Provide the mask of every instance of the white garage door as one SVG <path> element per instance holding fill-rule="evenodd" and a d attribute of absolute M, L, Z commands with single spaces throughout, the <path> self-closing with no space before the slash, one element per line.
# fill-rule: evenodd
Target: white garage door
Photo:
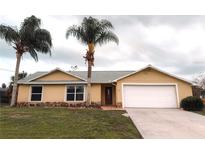
<path fill-rule="evenodd" d="M 124 107 L 130 107 L 149 108 L 176 108 L 177 106 L 176 87 L 177 86 L 171 85 L 124 85 L 123 88 L 123 97 L 124 97 L 123 101 Z"/>

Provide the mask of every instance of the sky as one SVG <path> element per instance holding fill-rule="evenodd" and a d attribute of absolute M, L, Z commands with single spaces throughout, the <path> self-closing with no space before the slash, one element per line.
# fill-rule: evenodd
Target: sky
<path fill-rule="evenodd" d="M 113 23 L 114 31 L 119 38 L 119 46 L 111 42 L 105 45 L 96 47 L 95 51 L 95 65 L 92 70 L 137 70 L 150 64 L 172 74 L 191 80 L 199 74 L 205 71 L 205 16 L 191 16 L 157 15 L 133 15 L 127 16 L 113 15 L 111 16 L 105 15 L 103 16 L 92 16 L 99 19 L 106 19 Z M 71 70 L 71 66 L 77 65 L 79 70 L 87 70 L 87 66 L 85 63 L 83 56 L 85 55 L 87 47 L 74 38 L 73 37 L 65 38 L 65 34 L 68 27 L 80 24 L 83 18 L 89 16 L 53 15 L 36 16 L 42 20 L 42 27 L 50 31 L 53 43 L 52 52 L 52 56 L 39 54 L 38 53 L 39 61 L 35 62 L 27 52 L 23 57 L 20 66 L 20 72 L 24 71 L 30 74 L 39 71 L 49 71 L 57 67 L 66 70 Z M 4 83 L 8 84 L 10 81 L 10 77 L 14 74 L 16 59 L 15 54 L 15 50 L 3 40 L 0 38 L 0 84 Z M 29 17 L 22 15 L 0 15 L 0 24 L 8 25 L 18 29 L 24 18 Z"/>

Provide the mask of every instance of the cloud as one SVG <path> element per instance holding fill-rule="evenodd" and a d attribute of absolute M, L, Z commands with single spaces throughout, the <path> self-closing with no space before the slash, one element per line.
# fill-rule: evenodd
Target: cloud
<path fill-rule="evenodd" d="M 0 57 L 11 58 L 15 57 L 15 51 L 11 46 L 6 43 L 4 42 L 6 41 L 0 40 Z"/>
<path fill-rule="evenodd" d="M 185 26 L 190 26 L 196 24 L 205 24 L 205 16 L 195 15 L 156 15 L 126 15 L 118 16 L 112 15 L 114 16 L 101 16 L 102 18 L 105 17 L 112 21 L 113 24 L 117 26 L 129 26 L 135 24 L 140 24 L 147 27 L 151 26 L 166 25 L 167 25 L 178 28 L 188 28 Z"/>
<path fill-rule="evenodd" d="M 120 41 L 119 45 L 112 43 L 107 44 L 101 47 L 97 46 L 95 54 L 95 65 L 94 70 L 136 70 L 148 64 L 152 64 L 157 66 L 168 72 L 181 75 L 189 78 L 194 74 L 205 72 L 205 46 L 204 42 L 205 38 L 205 16 L 152 16 L 154 15 L 145 16 L 141 15 L 137 16 L 133 15 L 129 16 L 125 15 L 121 16 L 115 16 L 95 16 L 94 17 L 111 21 L 115 28 L 114 31 L 118 36 Z M 39 54 L 39 61 L 37 64 L 27 53 L 24 57 L 22 63 L 21 68 L 28 72 L 31 72 L 39 70 L 48 70 L 57 67 L 61 67 L 66 70 L 70 69 L 70 66 L 74 65 L 78 65 L 80 69 L 86 70 L 86 66 L 83 57 L 85 54 L 87 47 L 76 40 L 75 38 L 71 37 L 68 39 L 65 38 L 65 33 L 68 27 L 74 24 L 80 24 L 84 16 L 51 15 L 47 16 L 41 16 L 42 22 L 42 27 L 50 31 L 53 39 L 52 57 L 45 55 Z M 1 65 L 2 67 L 14 69 L 15 63 L 15 50 L 2 40 L 0 40 L 0 62 L 7 60 L 8 64 Z M 2 23 L 18 27 L 25 17 L 23 16 L 18 17 L 14 15 L 12 16 L 0 16 L 0 24 Z"/>

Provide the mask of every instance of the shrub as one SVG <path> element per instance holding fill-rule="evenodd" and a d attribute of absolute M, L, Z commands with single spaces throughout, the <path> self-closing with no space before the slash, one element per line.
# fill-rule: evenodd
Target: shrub
<path fill-rule="evenodd" d="M 191 111 L 201 111 L 203 108 L 203 103 L 201 99 L 197 97 L 191 96 L 184 98 L 181 102 L 180 107 L 184 109 L 184 110 Z"/>

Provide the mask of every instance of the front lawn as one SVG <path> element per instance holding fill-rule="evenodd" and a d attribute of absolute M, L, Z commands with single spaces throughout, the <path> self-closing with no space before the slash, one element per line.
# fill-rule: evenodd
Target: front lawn
<path fill-rule="evenodd" d="M 194 112 L 202 115 L 205 115 L 205 108 L 201 111 L 196 111 Z"/>
<path fill-rule="evenodd" d="M 141 137 L 131 120 L 128 118 L 121 115 L 126 111 L 106 111 L 94 109 L 78 109 L 56 108 L 20 108 L 0 107 L 0 138 L 78 138 L 101 138 L 111 138 L 115 139 L 126 138 L 141 138 Z"/>

